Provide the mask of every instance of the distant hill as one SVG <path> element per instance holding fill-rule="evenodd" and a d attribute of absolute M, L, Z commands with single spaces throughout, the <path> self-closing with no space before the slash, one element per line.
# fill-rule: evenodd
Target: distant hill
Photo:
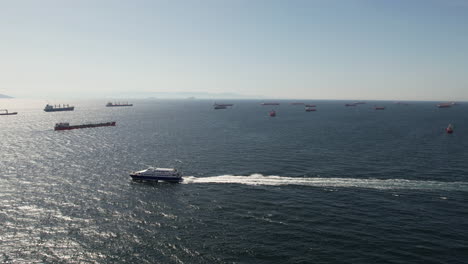
<path fill-rule="evenodd" d="M 128 92 L 124 93 L 121 93 L 120 96 L 128 97 L 145 98 L 171 99 L 188 99 L 186 98 L 195 99 L 193 98 L 202 99 L 243 99 L 258 98 L 262 98 L 259 96 L 249 96 L 240 94 L 230 93 L 219 93 L 197 92 Z"/>
<path fill-rule="evenodd" d="M 0 98 L 14 98 L 6 95 L 0 94 Z"/>

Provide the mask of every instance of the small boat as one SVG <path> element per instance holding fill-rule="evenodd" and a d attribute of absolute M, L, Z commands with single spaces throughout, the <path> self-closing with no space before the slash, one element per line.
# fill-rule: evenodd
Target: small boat
<path fill-rule="evenodd" d="M 269 116 L 271 117 L 275 117 L 276 116 L 276 112 L 273 110 L 269 112 Z"/>
<path fill-rule="evenodd" d="M 305 110 L 306 112 L 310 112 L 318 110 L 316 108 L 308 107 L 306 107 Z"/>
<path fill-rule="evenodd" d="M 64 105 L 66 104 L 61 105 L 59 104 L 58 106 L 54 105 L 54 106 L 47 104 L 44 109 L 45 112 L 49 112 L 66 111 L 74 111 L 74 106 Z"/>
<path fill-rule="evenodd" d="M 68 130 L 86 128 L 104 127 L 107 126 L 115 126 L 116 122 L 95 123 L 91 123 L 79 125 L 71 125 L 67 122 L 63 122 L 65 123 L 57 123 L 54 128 L 54 130 L 58 131 L 59 130 Z"/>
<path fill-rule="evenodd" d="M 366 102 L 360 101 L 353 103 L 357 105 L 360 104 L 366 104 Z"/>
<path fill-rule="evenodd" d="M 447 128 L 446 129 L 446 133 L 451 134 L 452 134 L 454 130 L 452 124 L 449 124 Z"/>
<path fill-rule="evenodd" d="M 348 103 L 344 105 L 347 107 L 353 107 L 357 105 L 358 104 L 352 103 Z"/>
<path fill-rule="evenodd" d="M 128 102 L 126 103 L 116 103 L 108 102 L 106 105 L 106 107 L 124 107 L 133 106 L 133 104 L 129 104 Z"/>
<path fill-rule="evenodd" d="M 377 106 L 373 108 L 376 110 L 385 110 L 385 107 L 381 107 Z"/>
<path fill-rule="evenodd" d="M 4 113 L 0 112 L 0 115 L 16 115 L 19 113 L 15 112 L 8 112 L 8 110 L 6 109 L 2 109 L 4 110 L 0 110 L 0 111 L 4 111 Z"/>
<path fill-rule="evenodd" d="M 316 105 L 311 104 L 307 104 L 304 106 L 309 107 L 316 107 Z"/>
<path fill-rule="evenodd" d="M 182 175 L 177 169 L 173 168 L 158 168 L 149 167 L 149 168 L 144 170 L 132 172 L 130 174 L 133 180 L 153 181 L 157 182 L 159 181 L 163 181 L 175 183 L 179 183 L 183 181 Z"/>
<path fill-rule="evenodd" d="M 266 105 L 280 105 L 280 103 L 272 102 L 264 102 L 266 103 L 264 103 L 260 104 L 265 106 Z"/>

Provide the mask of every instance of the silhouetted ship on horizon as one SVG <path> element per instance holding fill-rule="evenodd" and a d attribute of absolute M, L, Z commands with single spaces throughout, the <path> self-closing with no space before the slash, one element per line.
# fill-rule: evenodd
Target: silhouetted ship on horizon
<path fill-rule="evenodd" d="M 133 104 L 129 104 L 128 102 L 126 103 L 116 103 L 108 102 L 106 105 L 106 107 L 122 107 L 129 106 L 133 106 Z"/>
<path fill-rule="evenodd" d="M 16 115 L 19 113 L 15 112 L 10 112 L 6 109 L 1 109 L 0 111 L 0 115 Z"/>
<path fill-rule="evenodd" d="M 57 107 L 57 105 L 52 106 L 52 105 L 47 104 L 44 109 L 45 112 L 49 112 L 64 111 L 72 111 L 74 110 L 74 106 L 64 105 L 66 104 L 60 105 L 60 103 Z"/>

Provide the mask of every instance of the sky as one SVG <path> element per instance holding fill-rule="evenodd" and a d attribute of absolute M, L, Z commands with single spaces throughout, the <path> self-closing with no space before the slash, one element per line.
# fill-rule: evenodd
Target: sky
<path fill-rule="evenodd" d="M 70 97 L 97 98 L 136 94 L 167 93 L 200 93 L 237 94 L 254 98 L 315 99 L 406 100 L 468 101 L 468 0 L 192 0 L 40 0 L 0 0 L 0 94 L 29 98 Z"/>

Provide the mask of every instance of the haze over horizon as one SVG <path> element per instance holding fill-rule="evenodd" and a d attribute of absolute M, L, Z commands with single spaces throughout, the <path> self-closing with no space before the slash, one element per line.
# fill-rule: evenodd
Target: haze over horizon
<path fill-rule="evenodd" d="M 0 93 L 14 97 L 43 98 L 47 97 L 80 98 L 119 97 L 124 94 L 181 93 L 232 94 L 248 98 L 398 100 L 468 101 L 468 1 L 460 0 L 369 1 L 365 0 L 340 1 L 336 0 L 292 1 L 271 0 L 207 1 L 96 1 L 22 0 L 0 2 L 0 32 L 4 41 L 0 42 Z"/>

